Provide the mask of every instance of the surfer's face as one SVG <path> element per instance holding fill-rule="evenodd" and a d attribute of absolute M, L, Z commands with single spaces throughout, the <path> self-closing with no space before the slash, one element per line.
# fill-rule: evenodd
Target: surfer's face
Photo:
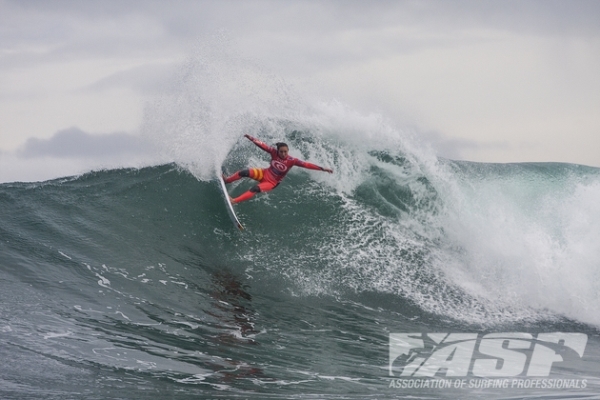
<path fill-rule="evenodd" d="M 278 149 L 278 154 L 280 158 L 285 159 L 287 158 L 289 149 L 288 148 L 288 147 L 283 146 Z"/>

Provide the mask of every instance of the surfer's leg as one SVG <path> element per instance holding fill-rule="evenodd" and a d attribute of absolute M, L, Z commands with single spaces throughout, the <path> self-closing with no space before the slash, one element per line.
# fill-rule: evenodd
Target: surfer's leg
<path fill-rule="evenodd" d="M 265 181 L 260 183 L 244 193 L 238 197 L 231 200 L 233 204 L 239 203 L 251 199 L 256 193 L 265 192 L 269 191 L 275 188 L 279 184 L 273 184 L 275 183 Z"/>
<path fill-rule="evenodd" d="M 224 178 L 224 182 L 227 184 L 238 180 L 244 177 L 248 177 L 255 180 L 260 181 L 263 179 L 263 173 L 262 169 L 254 168 L 248 168 L 250 169 L 241 170 L 228 177 Z"/>
<path fill-rule="evenodd" d="M 248 170 L 241 170 L 243 171 L 238 171 L 232 175 L 228 177 L 225 177 L 223 174 L 223 179 L 226 184 L 228 184 L 238 180 L 245 176 L 242 174 Z"/>
<path fill-rule="evenodd" d="M 261 190 L 256 190 L 259 186 L 255 186 L 241 195 L 235 198 L 231 199 L 231 202 L 234 204 L 249 200 L 251 198 L 257 193 Z"/>

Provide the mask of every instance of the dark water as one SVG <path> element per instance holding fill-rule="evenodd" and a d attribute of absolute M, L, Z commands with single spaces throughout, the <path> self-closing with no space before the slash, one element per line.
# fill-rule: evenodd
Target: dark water
<path fill-rule="evenodd" d="M 452 398 L 600 398 L 600 353 L 598 304 L 600 284 L 599 175 L 596 169 L 558 164 L 529 164 L 501 165 L 442 162 L 434 172 L 415 169 L 406 159 L 380 151 L 363 155 L 372 162 L 359 176 L 340 170 L 337 179 L 354 182 L 352 190 L 341 191 L 303 171 L 294 171 L 276 191 L 235 207 L 248 230 L 239 234 L 229 221 L 216 181 L 203 182 L 174 165 L 103 171 L 40 183 L 0 184 L 0 397 L 4 399 L 307 398 L 311 399 Z M 578 332 L 588 336 L 584 356 L 562 351 L 564 362 L 556 362 L 548 378 L 586 380 L 584 388 L 394 388 L 389 371 L 389 333 L 426 333 L 509 333 Z M 465 379 L 478 378 L 470 371 Z M 530 358 L 531 348 L 522 352 Z M 443 370 L 436 377 L 447 378 Z M 231 189 L 237 193 L 246 186 Z"/>

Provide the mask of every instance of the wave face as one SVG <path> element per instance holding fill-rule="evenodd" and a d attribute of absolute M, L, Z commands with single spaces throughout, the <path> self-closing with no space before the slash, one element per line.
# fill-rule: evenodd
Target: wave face
<path fill-rule="evenodd" d="M 599 322 L 594 306 L 597 302 L 600 208 L 596 200 L 600 192 L 600 176 L 597 169 L 565 164 L 478 164 L 440 160 L 430 164 L 405 150 L 371 148 L 364 142 L 347 144 L 290 129 L 285 138 L 301 157 L 335 166 L 336 176 L 294 169 L 276 190 L 236 207 L 248 230 L 240 234 L 231 226 L 216 180 L 203 181 L 175 163 L 141 169 L 116 169 L 35 184 L 1 184 L 0 271 L 0 324 L 6 356 L 16 360 L 16 368 L 2 367 L 3 379 L 24 382 L 6 390 L 17 398 L 40 395 L 58 398 L 75 390 L 101 391 L 106 399 L 140 386 L 163 393 L 225 393 L 229 396 L 293 396 L 298 393 L 320 393 L 335 397 L 345 392 L 369 397 L 372 390 L 384 389 L 388 332 L 444 329 L 516 329 L 558 326 L 572 330 L 593 329 Z M 254 146 L 240 142 L 224 167 L 229 171 L 246 164 L 264 164 Z M 244 181 L 230 190 L 237 193 L 249 186 Z"/>

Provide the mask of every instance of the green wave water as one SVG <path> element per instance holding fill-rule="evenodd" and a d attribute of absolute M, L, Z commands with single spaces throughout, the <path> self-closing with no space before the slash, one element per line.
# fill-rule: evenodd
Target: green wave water
<path fill-rule="evenodd" d="M 248 230 L 240 235 L 230 222 L 216 181 L 202 181 L 174 164 L 140 169 L 117 169 L 39 183 L 16 183 L 0 185 L 1 220 L 0 235 L 0 326 L 4 364 L 0 369 L 4 398 L 291 398 L 389 398 L 398 394 L 389 390 L 387 377 L 388 337 L 390 332 L 508 330 L 574 330 L 595 335 L 597 291 L 597 195 L 600 185 L 597 169 L 561 164 L 500 165 L 440 162 L 437 176 L 429 176 L 403 156 L 373 150 L 363 156 L 369 163 L 351 194 L 339 191 L 313 173 L 295 170 L 278 189 L 236 207 Z M 244 182 L 231 191 L 245 190 Z"/>

